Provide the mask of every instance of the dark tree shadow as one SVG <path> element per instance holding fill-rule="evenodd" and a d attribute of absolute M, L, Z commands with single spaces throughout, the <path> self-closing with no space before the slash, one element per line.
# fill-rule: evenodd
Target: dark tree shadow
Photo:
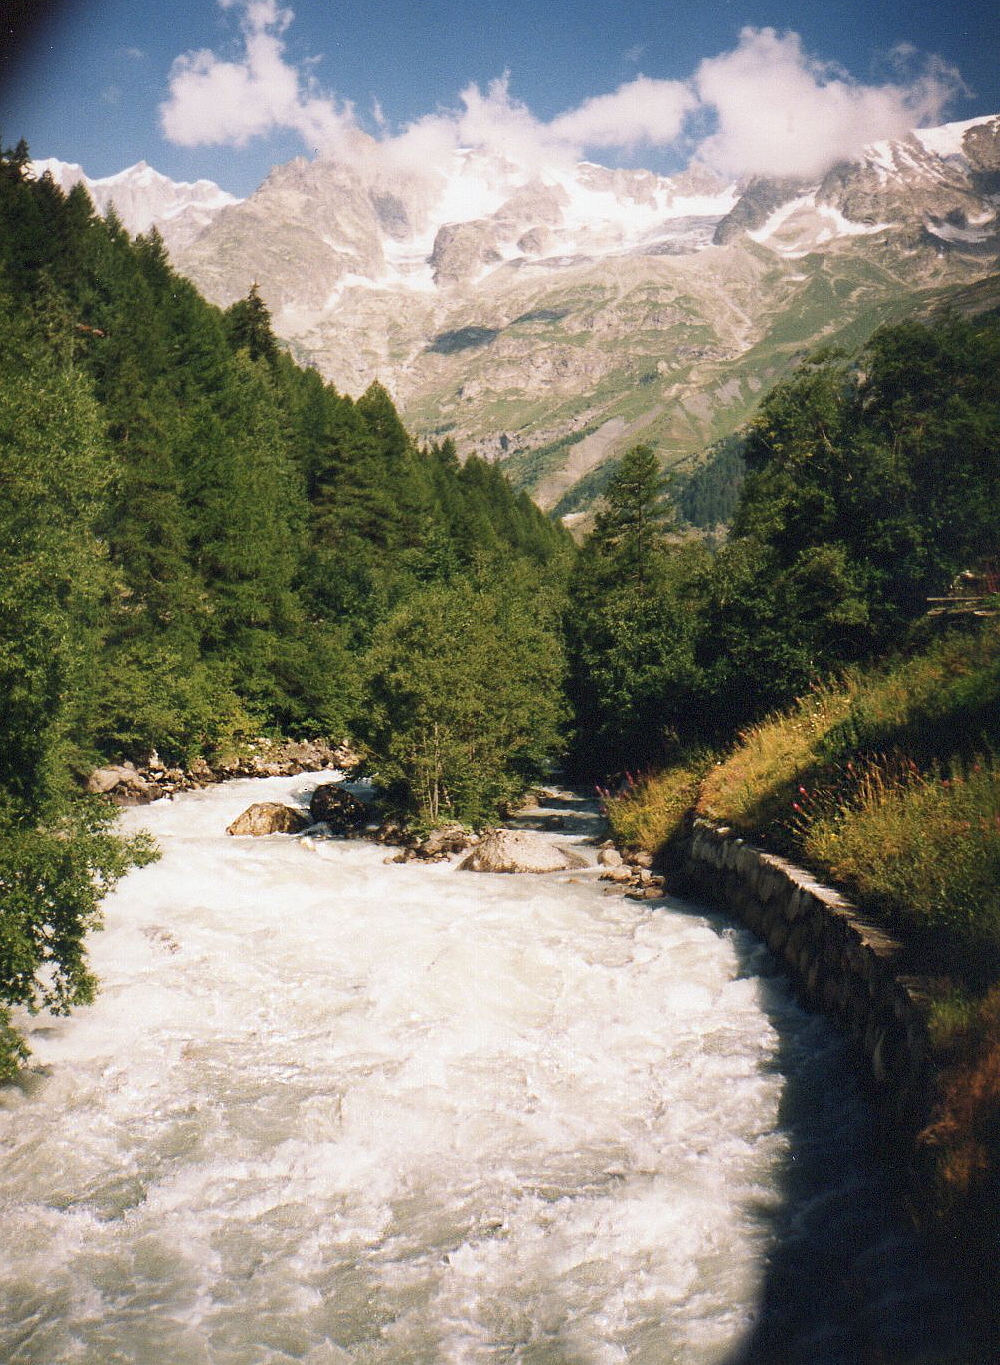
<path fill-rule="evenodd" d="M 787 1154 L 777 1178 L 777 1204 L 763 1215 L 769 1244 L 753 1324 L 741 1344 L 719 1365 L 994 1365 L 995 1357 L 973 1341 L 954 1290 L 934 1266 L 934 1257 L 906 1216 L 901 1185 L 846 1041 L 834 1024 L 798 1005 L 791 985 L 762 941 L 718 912 L 670 901 L 671 908 L 706 915 L 717 931 L 733 940 L 742 972 L 759 980 L 761 1005 L 779 1040 L 773 1066 L 785 1078 L 777 1124 L 788 1139 Z"/>

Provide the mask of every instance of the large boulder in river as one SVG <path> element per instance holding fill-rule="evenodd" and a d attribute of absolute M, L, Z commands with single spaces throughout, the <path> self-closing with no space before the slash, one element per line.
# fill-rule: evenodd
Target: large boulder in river
<path fill-rule="evenodd" d="M 342 832 L 363 827 L 367 822 L 367 810 L 363 802 L 339 783 L 325 783 L 315 789 L 310 800 L 310 815 L 314 823 L 326 823 L 335 832 Z"/>
<path fill-rule="evenodd" d="M 253 803 L 227 829 L 227 834 L 234 836 L 263 836 L 277 833 L 288 834 L 297 834 L 309 827 L 311 820 L 300 811 L 280 803 L 271 802 Z"/>
<path fill-rule="evenodd" d="M 539 831 L 501 828 L 488 831 L 474 850 L 460 865 L 465 870 L 500 873 L 546 873 L 573 869 L 587 866 L 586 859 L 571 849 Z"/>

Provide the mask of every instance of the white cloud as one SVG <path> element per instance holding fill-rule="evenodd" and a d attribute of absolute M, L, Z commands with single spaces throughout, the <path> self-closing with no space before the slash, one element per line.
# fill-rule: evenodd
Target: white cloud
<path fill-rule="evenodd" d="M 223 8 L 241 12 L 242 51 L 229 61 L 206 49 L 177 57 L 169 77 L 169 97 L 160 107 L 161 125 L 167 139 L 181 145 L 246 145 L 251 139 L 290 130 L 298 134 L 308 150 L 345 157 L 378 155 L 398 166 L 442 169 L 458 145 L 487 149 L 529 169 L 578 159 L 590 148 L 633 152 L 640 147 L 679 147 L 687 127 L 689 144 L 697 127 L 713 126 L 696 148 L 699 159 L 730 175 L 760 174 L 813 177 L 870 142 L 936 121 L 949 100 L 964 88 L 957 72 L 933 58 L 921 60 L 912 48 L 900 47 L 892 56 L 894 76 L 882 85 L 858 83 L 842 70 L 807 55 L 797 34 L 745 27 L 734 50 L 703 60 L 690 81 L 658 80 L 640 74 L 611 93 L 596 96 L 544 123 L 511 94 L 508 74 L 492 82 L 484 92 L 474 83 L 461 92 L 459 108 L 431 113 L 393 134 L 376 100 L 371 109 L 378 142 L 360 130 L 351 104 L 320 88 L 312 72 L 316 58 L 294 65 L 287 58 L 284 36 L 295 15 L 276 0 L 218 0 Z"/>
<path fill-rule="evenodd" d="M 489 150 L 528 170 L 578 161 L 587 148 L 634 148 L 641 144 L 664 146 L 673 143 L 680 135 L 685 115 L 694 105 L 694 97 L 684 83 L 652 80 L 641 76 L 608 95 L 596 97 L 545 124 L 510 93 L 508 74 L 491 82 L 485 93 L 473 83 L 460 93 L 461 109 L 423 118 L 382 144 L 395 158 L 411 155 L 416 159 L 440 164 L 441 155 L 458 145 Z"/>
<path fill-rule="evenodd" d="M 426 116 L 408 125 L 403 132 L 395 136 L 386 136 L 378 145 L 386 159 L 403 171 L 415 168 L 436 169 L 445 169 L 459 141 L 456 121 L 452 116 L 435 114 Z"/>
<path fill-rule="evenodd" d="M 460 107 L 426 116 L 408 125 L 396 135 L 384 134 L 377 148 L 385 160 L 400 169 L 411 170 L 417 167 L 447 172 L 455 149 L 464 147 L 488 151 L 528 171 L 579 159 L 579 150 L 554 135 L 525 105 L 510 94 L 507 74 L 489 83 L 485 93 L 473 82 L 460 93 Z"/>
<path fill-rule="evenodd" d="M 807 56 L 796 33 L 777 34 L 774 29 L 743 29 L 736 50 L 703 61 L 694 76 L 694 86 L 701 103 L 714 108 L 719 126 L 699 147 L 699 156 L 724 174 L 761 174 L 814 177 L 872 141 L 900 135 L 916 125 L 938 121 L 946 105 L 963 87 L 957 72 L 932 58 L 907 80 L 903 64 L 912 60 L 912 50 L 898 49 L 900 81 L 868 86 L 854 81 L 842 70 Z"/>
<path fill-rule="evenodd" d="M 508 156 L 513 162 L 530 164 L 543 158 L 549 140 L 544 125 L 538 121 L 525 104 L 512 97 L 509 90 L 509 72 L 491 82 L 485 94 L 473 83 L 460 93 L 464 109 L 456 117 L 456 134 L 463 145 L 485 149 Z"/>
<path fill-rule="evenodd" d="M 674 143 L 681 134 L 686 115 L 693 110 L 696 100 L 689 86 L 684 82 L 653 79 L 640 75 L 613 93 L 590 98 L 577 108 L 557 117 L 549 128 L 556 137 L 584 146 L 633 148 L 641 144 L 664 146 Z"/>
<path fill-rule="evenodd" d="M 323 91 L 305 73 L 311 62 L 298 69 L 287 61 L 283 36 L 295 16 L 275 0 L 218 0 L 224 9 L 241 8 L 243 49 L 236 60 L 226 60 L 207 49 L 178 56 L 169 76 L 169 97 L 160 107 L 161 128 L 168 140 L 183 146 L 214 145 L 244 146 L 253 138 L 284 129 L 297 132 L 310 150 L 345 152 L 358 133 L 353 107 Z M 610 94 L 596 97 L 545 125 L 510 94 L 508 75 L 492 82 L 485 92 L 473 83 L 460 94 L 460 108 L 420 118 L 393 137 L 386 132 L 380 108 L 375 105 L 374 122 L 381 129 L 384 149 L 395 159 L 408 153 L 435 161 L 457 145 L 488 148 L 528 166 L 579 155 L 585 147 L 633 147 L 641 143 L 664 145 L 674 141 L 693 99 L 685 84 L 639 77 Z"/>
<path fill-rule="evenodd" d="M 177 57 L 169 77 L 169 98 L 160 107 L 161 126 L 167 139 L 182 146 L 211 145 L 245 146 L 253 137 L 266 135 L 280 128 L 296 131 L 311 150 L 330 150 L 355 128 L 352 106 L 340 103 L 321 92 L 285 60 L 282 35 L 294 17 L 291 10 L 281 8 L 272 0 L 251 0 L 245 5 L 242 25 L 244 50 L 238 61 L 224 61 L 207 49 Z M 224 7 L 231 7 L 235 0 L 220 0 Z"/>

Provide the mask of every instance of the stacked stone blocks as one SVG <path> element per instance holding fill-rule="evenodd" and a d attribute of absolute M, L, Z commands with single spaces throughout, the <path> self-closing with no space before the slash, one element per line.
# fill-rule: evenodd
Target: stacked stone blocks
<path fill-rule="evenodd" d="M 846 899 L 782 857 L 757 849 L 730 829 L 697 818 L 678 852 L 678 867 L 684 889 L 724 908 L 761 936 L 788 973 L 806 1005 L 834 1018 L 860 1057 L 879 1114 L 889 1133 L 910 1145 L 927 1120 L 935 1085 L 927 1032 L 927 980 L 906 972 L 904 947 Z"/>

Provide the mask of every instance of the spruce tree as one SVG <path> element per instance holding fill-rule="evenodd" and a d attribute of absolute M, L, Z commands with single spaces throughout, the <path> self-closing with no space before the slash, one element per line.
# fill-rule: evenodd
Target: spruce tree
<path fill-rule="evenodd" d="M 597 516 L 594 537 L 617 577 L 642 588 L 650 586 L 653 578 L 653 566 L 666 523 L 672 519 L 672 510 L 664 499 L 664 482 L 656 455 L 650 446 L 639 444 L 626 452 L 605 490 L 603 507 Z"/>
<path fill-rule="evenodd" d="M 260 295 L 256 281 L 252 286 L 246 298 L 235 303 L 225 312 L 225 325 L 227 337 L 234 352 L 246 349 L 252 361 L 264 360 L 269 363 L 276 362 L 278 355 L 278 343 L 272 330 L 270 314 Z"/>

